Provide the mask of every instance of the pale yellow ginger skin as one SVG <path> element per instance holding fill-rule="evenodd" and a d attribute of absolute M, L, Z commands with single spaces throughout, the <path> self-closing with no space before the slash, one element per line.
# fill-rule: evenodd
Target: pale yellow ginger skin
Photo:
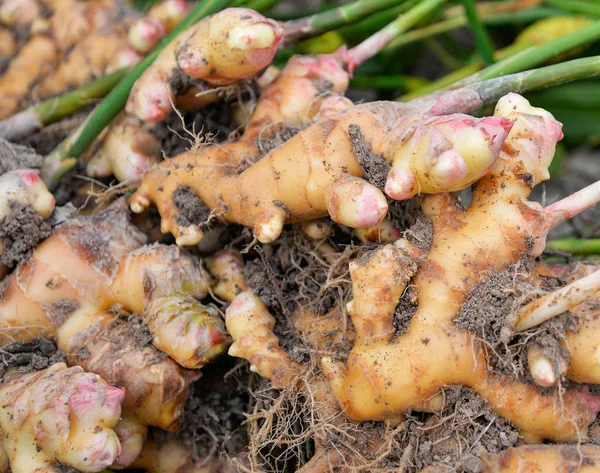
<path fill-rule="evenodd" d="M 419 410 L 424 399 L 434 395 L 442 387 L 452 384 L 464 384 L 474 389 L 499 413 L 507 418 L 531 440 L 546 438 L 563 441 L 585 435 L 585 429 L 594 416 L 583 396 L 576 392 L 567 392 L 563 400 L 563 410 L 558 408 L 557 399 L 552 396 L 540 396 L 533 387 L 494 376 L 486 371 L 486 359 L 468 332 L 459 331 L 451 322 L 471 289 L 483 281 L 488 274 L 499 271 L 528 253 L 534 256 L 543 249 L 543 233 L 535 248 L 528 249 L 528 236 L 544 225 L 543 214 L 528 206 L 526 199 L 532 186 L 548 177 L 547 170 L 560 129 L 548 113 L 532 107 L 521 97 L 511 94 L 499 101 L 495 114 L 516 120 L 499 160 L 488 175 L 476 184 L 471 207 L 464 213 L 451 195 L 427 198 L 423 210 L 433 220 L 434 232 L 431 250 L 413 282 L 418 295 L 418 310 L 411 320 L 407 333 L 390 342 L 393 310 L 376 316 L 368 311 L 368 301 L 357 301 L 356 287 L 362 280 L 353 276 L 354 292 L 351 315 L 359 337 L 345 365 L 326 357 L 321 361 L 331 387 L 348 416 L 357 420 L 390 420 L 408 408 Z M 391 291 L 394 286 L 387 283 L 375 264 L 370 269 L 381 290 Z M 526 184 L 516 176 L 531 173 L 532 180 Z M 353 310 L 358 302 L 364 304 L 362 310 Z M 470 266 L 477 261 L 476 271 Z M 435 352 L 426 348 L 430 343 Z"/>
<path fill-rule="evenodd" d="M 16 202 L 22 205 L 29 205 L 39 215 L 45 219 L 49 217 L 54 210 L 55 200 L 41 179 L 37 170 L 29 169 L 19 169 L 21 170 L 10 171 L 0 176 L 0 219 L 10 216 L 10 202 Z"/>
<path fill-rule="evenodd" d="M 179 245 L 191 245 L 201 240 L 202 232 L 199 226 L 179 227 L 176 218 L 179 214 L 171 195 L 181 186 L 188 186 L 195 190 L 205 204 L 211 208 L 217 208 L 220 200 L 219 182 L 225 176 L 237 173 L 238 167 L 246 161 L 251 162 L 258 160 L 262 153 L 257 144 L 258 139 L 267 141 L 276 137 L 278 132 L 286 127 L 301 128 L 312 122 L 321 107 L 329 98 L 345 91 L 350 80 L 337 59 L 320 55 L 312 57 L 294 56 L 275 80 L 266 88 L 261 95 L 251 119 L 239 141 L 201 148 L 196 152 L 186 152 L 165 162 L 146 173 L 137 191 L 129 201 L 133 212 L 139 213 L 149 206 L 151 202 L 155 203 L 161 215 L 161 231 L 173 233 Z M 257 221 L 254 229 L 259 239 L 266 241 L 275 237 L 270 223 L 272 215 L 267 212 L 261 221 Z M 331 95 L 322 92 L 318 85 L 324 79 L 332 82 Z M 286 213 L 280 208 L 274 208 L 275 215 Z M 292 89 L 294 93 L 286 93 Z"/>
<path fill-rule="evenodd" d="M 154 62 L 135 83 L 126 108 L 128 112 L 136 115 L 143 121 L 160 121 L 170 113 L 175 96 L 169 82 L 176 71 L 180 71 L 196 79 L 201 79 L 213 86 L 223 86 L 253 76 L 269 65 L 275 53 L 282 31 L 278 23 L 267 19 L 253 10 L 238 8 L 229 8 L 204 19 L 179 34 L 161 53 Z M 209 103 L 216 97 L 209 94 L 204 103 Z M 202 106 L 202 99 L 194 105 Z"/>
<path fill-rule="evenodd" d="M 120 469 L 125 468 L 132 464 L 139 456 L 146 441 L 148 430 L 147 426 L 140 423 L 132 413 L 128 412 L 123 412 L 121 418 L 117 424 L 113 429 L 118 437 L 121 447 L 121 452 L 115 461 L 111 466 L 111 469 Z"/>
<path fill-rule="evenodd" d="M 185 445 L 177 438 L 171 438 L 159 441 L 150 435 L 139 456 L 128 468 L 143 469 L 150 473 L 237 473 L 240 471 L 233 466 L 229 458 L 196 458 L 193 454 L 190 448 Z"/>
<path fill-rule="evenodd" d="M 471 207 L 463 212 L 453 194 L 442 194 L 424 199 L 423 211 L 433 222 L 433 239 L 431 249 L 417 271 L 418 253 L 403 239 L 394 246 L 388 245 L 350 265 L 354 298 L 347 306 L 357 335 L 346 364 L 327 357 L 322 358 L 322 367 L 332 391 L 345 414 L 353 420 L 398 422 L 406 409 L 425 411 L 440 409 L 443 404 L 437 394 L 444 386 L 460 384 L 470 387 L 480 394 L 495 411 L 512 422 L 528 441 L 538 441 L 545 438 L 561 442 L 585 437 L 587 425 L 595 418 L 595 407 L 584 392 L 569 390 L 560 399 L 552 395 L 541 395 L 535 387 L 488 372 L 485 353 L 469 333 L 458 329 L 452 322 L 471 290 L 489 275 L 505 268 L 525 255 L 536 256 L 543 251 L 545 235 L 552 225 L 538 204 L 531 204 L 526 200 L 532 187 L 548 177 L 547 168 L 552 158 L 556 141 L 561 137 L 560 126 L 548 112 L 532 107 L 520 96 L 511 93 L 498 102 L 496 115 L 515 121 L 512 132 L 504 145 L 500 158 L 485 177 L 475 185 Z M 277 346 L 277 341 L 271 330 L 274 322 L 259 301 L 244 293 L 236 298 L 227 311 L 226 322 L 234 341 L 229 354 L 249 359 L 258 373 L 273 378 L 286 356 Z M 393 314 L 406 284 L 416 271 L 411 283 L 418 295 L 418 309 L 410 322 L 407 332 L 394 338 Z M 534 235 L 540 237 L 532 244 L 530 238 Z M 529 172 L 531 179 L 522 178 Z"/>
<path fill-rule="evenodd" d="M 213 257 L 206 258 L 206 264 L 211 274 L 215 279 L 212 285 L 211 292 L 222 300 L 230 302 L 241 292 L 247 290 L 245 278 L 243 274 L 244 262 L 242 256 L 236 250 L 223 250 Z"/>
<path fill-rule="evenodd" d="M 149 346 L 138 347 L 127 324 L 107 311 L 115 302 L 138 312 L 148 320 L 154 336 L 173 357 L 185 365 L 199 366 L 226 349 L 228 343 L 222 320 L 202 309 L 192 296 L 206 294 L 204 280 L 195 261 L 176 247 L 157 246 L 140 248 L 145 240 L 128 221 L 125 212 L 117 207 L 89 218 L 71 220 L 36 248 L 32 256 L 18 267 L 7 279 L 0 305 L 0 343 L 5 344 L 14 341 L 30 341 L 40 336 L 55 337 L 59 349 L 68 355 L 68 360 L 127 390 L 124 408 L 133 413 L 140 423 L 173 430 L 181 418 L 189 384 L 200 375 L 180 368 L 175 362 Z M 169 309 L 179 296 L 186 296 L 181 312 Z M 186 344 L 171 346 L 161 340 L 174 340 L 185 334 Z M 163 301 L 174 292 L 178 292 L 166 306 L 151 307 L 157 301 Z"/>
<path fill-rule="evenodd" d="M 225 220 L 251 227 L 257 240 L 266 243 L 274 241 L 279 235 L 285 223 L 310 221 L 329 215 L 334 221 L 356 228 L 373 227 L 380 223 L 387 213 L 387 200 L 381 189 L 363 179 L 364 173 L 357 156 L 351 130 L 360 130 L 364 136 L 362 146 L 371 149 L 373 155 L 380 155 L 393 166 L 384 189 L 394 199 L 407 199 L 420 192 L 436 193 L 464 188 L 487 172 L 498 156 L 500 147 L 512 124 L 510 120 L 496 117 L 477 119 L 464 115 L 430 116 L 428 110 L 394 103 L 379 102 L 349 107 L 348 100 L 335 94 L 316 100 L 299 101 L 295 94 L 301 89 L 309 98 L 317 83 L 293 81 L 294 94 L 286 94 L 287 79 L 303 68 L 334 82 L 332 93 L 344 92 L 349 78 L 340 59 L 329 56 L 312 58 L 296 58 L 264 92 L 260 99 L 245 134 L 239 142 L 181 155 L 147 174 L 130 202 L 133 211 L 140 212 L 155 201 L 161 215 L 163 231 L 173 233 L 179 245 L 195 245 L 203 236 L 198 226 L 180 227 L 175 220 L 177 213 L 171 198 L 172 191 L 182 184 L 194 189 L 205 205 Z M 282 118 L 292 125 L 301 116 L 307 116 L 307 103 L 314 111 L 308 116 L 318 121 L 263 157 L 243 172 L 238 174 L 239 156 L 244 155 L 249 161 L 256 156 L 254 150 L 245 139 L 252 137 L 258 123 L 262 134 L 271 131 L 262 121 L 264 102 L 273 100 L 273 96 L 283 102 L 280 106 Z M 237 146 L 243 146 L 243 152 L 236 157 Z M 302 115 L 296 111 L 301 106 Z"/>
<path fill-rule="evenodd" d="M 16 473 L 46 472 L 51 473 L 59 471 L 53 464 L 60 462 L 84 472 L 97 472 L 111 465 L 121 453 L 120 443 L 113 429 L 119 420 L 124 391 L 107 385 L 98 375 L 86 373 L 79 367 L 68 368 L 64 363 L 57 363 L 44 370 L 25 374 L 13 371 L 5 375 L 0 386 L 0 428 L 2 435 L 2 447 L 10 464 L 11 471 Z"/>
<path fill-rule="evenodd" d="M 137 118 L 122 113 L 105 131 L 101 139 L 101 143 L 94 153 L 87 165 L 86 172 L 89 177 L 101 178 L 113 175 L 120 182 L 133 180 L 139 177 L 146 170 L 162 160 L 161 147 L 160 141 L 152 135 Z"/>

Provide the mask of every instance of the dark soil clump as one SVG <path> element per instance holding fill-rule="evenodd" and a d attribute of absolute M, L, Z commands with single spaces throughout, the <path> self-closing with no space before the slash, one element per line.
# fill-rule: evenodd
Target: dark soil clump
<path fill-rule="evenodd" d="M 372 184 L 381 189 L 384 188 L 390 168 L 389 163 L 380 155 L 373 153 L 371 145 L 369 144 L 360 127 L 355 124 L 348 125 L 348 133 L 352 146 L 353 151 L 357 158 L 365 174 L 366 179 Z"/>
<path fill-rule="evenodd" d="M 61 362 L 66 362 L 66 356 L 58 350 L 53 343 L 45 339 L 39 339 L 34 342 L 28 343 L 19 342 L 10 344 L 3 347 L 0 351 L 0 376 L 4 375 L 8 369 L 16 368 L 18 372 L 25 373 L 45 369 L 53 364 Z"/>
<path fill-rule="evenodd" d="M 180 186 L 173 192 L 172 197 L 173 202 L 179 211 L 180 212 L 176 219 L 177 224 L 184 227 L 195 225 L 207 227 L 208 220 L 211 213 L 210 209 L 206 207 L 200 198 L 196 195 L 195 191 L 188 186 Z"/>
<path fill-rule="evenodd" d="M 37 244 L 51 234 L 51 227 L 49 223 L 45 221 L 28 205 L 23 205 L 17 202 L 10 202 L 11 213 L 0 221 L 0 241 L 4 247 L 3 251 L 0 255 L 0 265 L 12 267 L 28 257 Z"/>

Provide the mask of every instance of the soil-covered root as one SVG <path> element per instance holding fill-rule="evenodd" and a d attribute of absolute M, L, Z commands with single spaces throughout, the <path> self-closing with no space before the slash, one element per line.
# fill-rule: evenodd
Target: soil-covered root
<path fill-rule="evenodd" d="M 377 226 L 387 214 L 388 206 L 384 193 L 395 199 L 407 199 L 418 193 L 439 193 L 462 189 L 486 173 L 497 158 L 502 144 L 513 124 L 506 117 L 490 117 L 479 119 L 459 114 L 435 117 L 435 108 L 414 108 L 409 105 L 381 102 L 348 107 L 348 102 L 339 98 L 338 105 L 320 116 L 320 120 L 291 138 L 240 173 L 240 158 L 233 155 L 237 144 L 247 144 L 243 139 L 224 150 L 211 147 L 202 151 L 199 156 L 190 153 L 179 156 L 148 174 L 130 201 L 133 210 L 139 212 L 155 201 L 162 218 L 164 230 L 172 232 L 181 246 L 197 243 L 203 237 L 199 226 L 183 227 L 176 221 L 177 211 L 169 195 L 179 186 L 185 185 L 194 190 L 206 206 L 225 220 L 252 228 L 256 238 L 263 243 L 273 242 L 280 234 L 284 224 L 312 220 L 328 215 L 336 222 L 355 228 Z M 329 80 L 333 77 L 348 80 L 342 65 L 336 57 L 325 57 L 312 68 Z M 259 123 L 264 101 L 261 96 L 251 123 Z M 277 80 L 265 90 L 265 95 L 284 89 Z M 252 156 L 256 151 L 246 146 L 242 154 Z M 310 59 L 298 59 L 296 64 L 309 63 Z M 286 113 L 285 119 L 290 121 L 293 117 Z"/>
<path fill-rule="evenodd" d="M 175 92 L 172 82 L 179 74 L 204 81 L 213 86 L 224 86 L 255 75 L 270 64 L 281 38 L 282 30 L 278 23 L 267 19 L 253 10 L 238 8 L 230 8 L 202 20 L 181 33 L 159 56 L 134 85 L 127 106 L 127 111 L 146 121 L 159 121 L 164 119 L 170 112 L 175 99 Z M 210 94 L 206 96 L 208 101 L 216 97 Z"/>
<path fill-rule="evenodd" d="M 57 363 L 44 370 L 27 373 L 12 372 L 4 376 L 0 388 L 2 407 L 0 414 L 0 426 L 2 430 L 2 448 L 8 458 L 11 471 L 18 473 L 31 473 L 37 471 L 56 472 L 61 471 L 59 463 L 86 472 L 97 472 L 112 465 L 121 452 L 120 443 L 113 429 L 119 420 L 124 391 L 110 386 L 97 375 L 86 373 L 79 367 L 68 368 L 64 363 Z"/>

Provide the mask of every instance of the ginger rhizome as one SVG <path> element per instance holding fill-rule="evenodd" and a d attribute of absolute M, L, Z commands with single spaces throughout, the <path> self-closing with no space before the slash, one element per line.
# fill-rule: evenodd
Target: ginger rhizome
<path fill-rule="evenodd" d="M 0 454 L 3 458 L 2 465 L 7 461 L 13 473 L 45 472 L 52 473 L 62 471 L 57 462 L 85 472 L 97 472 L 112 465 L 121 453 L 120 442 L 114 430 L 121 414 L 121 403 L 125 395 L 124 390 L 110 386 L 97 375 L 83 372 L 79 367 L 68 367 L 63 363 L 57 363 L 44 370 L 27 373 L 12 371 L 4 376 L 0 385 L 0 431 L 2 435 Z M 2 471 L 9 471 L 7 465 Z"/>
<path fill-rule="evenodd" d="M 386 195 L 403 201 L 419 193 L 437 193 L 462 189 L 486 173 L 497 158 L 502 144 L 512 125 L 511 121 L 501 117 L 476 118 L 460 114 L 437 116 L 438 107 L 420 108 L 389 102 L 379 102 L 349 107 L 349 101 L 341 96 L 348 84 L 348 66 L 343 55 L 292 58 L 276 80 L 264 90 L 243 136 L 238 142 L 202 148 L 195 152 L 184 153 L 148 172 L 129 203 L 135 212 L 141 212 L 154 201 L 161 215 L 163 232 L 172 232 L 181 246 L 195 244 L 203 237 L 200 224 L 184 225 L 172 195 L 180 186 L 192 189 L 210 210 L 224 220 L 251 227 L 258 241 L 271 242 L 278 237 L 285 223 L 308 221 L 328 215 L 335 221 L 354 228 L 373 227 L 380 223 L 387 213 Z M 260 150 L 255 139 L 268 139 L 281 129 L 290 128 L 316 121 L 275 149 Z M 322 78 L 331 84 L 325 94 L 320 88 Z"/>
<path fill-rule="evenodd" d="M 118 69 L 134 65 L 188 14 L 189 8 L 183 0 L 166 0 L 152 7 L 143 18 L 131 8 L 115 0 L 95 0 L 88 2 L 69 0 L 39 2 L 35 0 L 11 0 L 1 5 L 0 20 L 16 30 L 30 32 L 26 43 L 19 49 L 12 33 L 8 28 L 0 30 L 3 44 L 0 54 L 10 61 L 7 70 L 0 78 L 0 87 L 3 91 L 0 107 L 0 118 L 7 118 L 21 108 L 22 99 L 32 90 L 37 99 L 53 96 L 84 85 L 93 79 L 106 75 Z M 24 122 L 35 121 L 35 113 L 28 110 L 14 118 L 8 125 L 19 128 L 23 126 Z M 24 134 L 8 130 L 15 135 Z"/>
<path fill-rule="evenodd" d="M 106 381 L 127 389 L 123 407 L 126 412 L 132 413 L 139 423 L 173 430 L 180 421 L 190 382 L 198 378 L 199 374 L 181 367 L 198 368 L 225 351 L 229 343 L 223 322 L 215 312 L 197 301 L 206 295 L 209 283 L 195 260 L 176 247 L 163 245 L 143 246 L 145 238 L 130 222 L 122 206 L 115 206 L 94 216 L 71 220 L 60 227 L 4 280 L 0 304 L 1 344 L 15 341 L 26 342 L 41 337 L 53 338 L 70 363 L 102 376 Z M 139 342 L 142 327 L 136 331 L 133 319 L 127 320 L 110 310 L 114 304 L 138 314 L 146 321 L 153 344 L 167 353 L 172 359 L 153 347 Z"/>
<path fill-rule="evenodd" d="M 314 399 L 336 398 L 339 411 L 353 421 L 385 421 L 392 426 L 401 423 L 407 410 L 433 412 L 441 410 L 444 404 L 443 389 L 453 385 L 466 386 L 483 398 L 491 408 L 517 428 L 525 441 L 535 443 L 545 439 L 561 442 L 583 440 L 599 406 L 596 396 L 586 389 L 574 386 L 560 392 L 540 393 L 534 385 L 494 372 L 489 363 L 485 346 L 468 331 L 458 327 L 453 321 L 472 291 L 490 276 L 523 259 L 533 259 L 543 252 L 547 233 L 558 224 L 599 201 L 598 183 L 546 208 L 527 200 L 532 187 L 549 177 L 547 170 L 553 156 L 555 144 L 562 136 L 560 124 L 546 111 L 532 107 L 526 100 L 514 93 L 499 100 L 495 117 L 512 122 L 512 129 L 497 160 L 486 175 L 474 185 L 472 203 L 465 211 L 454 194 L 448 193 L 424 197 L 421 210 L 433 223 L 433 234 L 429 251 L 419 249 L 404 239 L 385 245 L 350 264 L 353 296 L 347 307 L 354 331 L 352 348 L 344 361 L 336 359 L 335 353 L 322 357 L 323 340 L 331 339 L 343 322 L 334 312 L 323 318 L 314 317 L 295 322 L 298 331 L 318 345 L 314 355 L 321 366 L 323 377 L 306 373 L 308 368 L 290 358 L 273 332 L 275 319 L 257 297 L 248 292 L 238 295 L 227 309 L 226 324 L 234 342 L 230 348 L 230 355 L 248 359 L 251 370 L 270 380 L 278 388 L 296 387 Z M 397 333 L 394 324 L 394 312 L 403 297 L 411 297 L 417 307 L 405 330 Z M 581 382 L 599 382 L 593 374 L 577 379 L 567 369 L 566 378 Z M 568 351 L 582 344 L 578 342 L 564 345 Z M 328 471 L 315 466 L 322 459 L 315 456 L 314 471 Z M 522 458 L 535 457 L 534 453 L 525 451 Z M 330 388 L 322 388 L 324 379 Z M 558 449 L 551 454 L 562 455 Z"/>
<path fill-rule="evenodd" d="M 269 20 L 253 10 L 238 8 L 230 8 L 206 18 L 179 34 L 177 38 L 165 48 L 151 66 L 143 74 L 132 89 L 126 110 L 144 121 L 160 121 L 169 114 L 176 95 L 187 95 L 194 103 L 194 108 L 214 100 L 214 94 L 208 93 L 205 101 L 201 95 L 203 83 L 208 84 L 204 88 L 223 86 L 254 76 L 270 64 L 276 51 L 283 32 L 279 23 Z M 200 91 L 194 84 L 201 86 Z"/>

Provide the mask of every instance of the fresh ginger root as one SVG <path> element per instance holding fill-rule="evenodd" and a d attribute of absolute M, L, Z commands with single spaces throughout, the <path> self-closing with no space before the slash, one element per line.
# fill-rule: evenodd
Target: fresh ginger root
<path fill-rule="evenodd" d="M 349 79 L 339 60 L 328 56 L 319 55 L 312 57 L 294 56 L 275 80 L 263 91 L 244 133 L 238 141 L 201 148 L 198 152 L 190 151 L 164 162 L 159 166 L 147 172 L 138 190 L 129 202 L 133 212 L 140 213 L 154 200 L 162 217 L 162 232 L 172 232 L 180 245 L 191 245 L 202 239 L 201 222 L 184 225 L 179 224 L 179 211 L 173 197 L 182 187 L 197 190 L 202 201 L 212 209 L 218 206 L 217 184 L 224 176 L 235 173 L 238 168 L 257 161 L 260 157 L 262 144 L 274 139 L 279 131 L 285 128 L 300 129 L 312 122 L 322 109 L 341 108 L 347 107 L 349 102 L 336 94 L 346 91 Z M 324 93 L 318 86 L 324 79 L 332 82 L 330 93 Z M 265 228 L 263 232 L 268 233 L 270 228 Z M 294 94 L 284 92 L 293 90 Z"/>
<path fill-rule="evenodd" d="M 129 115 L 121 114 L 105 131 L 102 137 L 99 146 L 87 164 L 87 175 L 96 178 L 101 178 L 114 175 L 117 180 L 121 182 L 135 179 L 153 165 L 161 161 L 161 142 L 149 132 L 138 119 Z"/>
<path fill-rule="evenodd" d="M 533 186 L 549 177 L 547 169 L 553 155 L 556 141 L 562 137 L 560 124 L 546 111 L 532 107 L 525 99 L 515 94 L 510 94 L 499 100 L 495 116 L 515 123 L 500 155 L 488 174 L 474 185 L 472 205 L 464 211 L 453 194 L 430 195 L 423 200 L 423 212 L 433 221 L 433 239 L 428 255 L 423 255 L 404 239 L 381 247 L 350 265 L 354 295 L 347 308 L 356 333 L 353 347 L 345 364 L 329 356 L 321 357 L 322 371 L 342 411 L 353 421 L 386 421 L 392 424 L 398 423 L 407 409 L 429 412 L 440 410 L 444 403 L 439 390 L 450 385 L 464 385 L 474 390 L 499 414 L 517 427 L 526 441 L 535 442 L 546 439 L 562 442 L 584 438 L 599 406 L 596 398 L 585 389 L 570 388 L 560 396 L 540 393 L 535 387 L 489 371 L 485 350 L 468 331 L 462 331 L 452 323 L 471 291 L 488 277 L 525 257 L 534 258 L 543 252 L 545 237 L 550 229 L 600 200 L 600 193 L 596 184 L 545 209 L 526 200 Z M 275 321 L 260 300 L 249 293 L 241 293 L 227 309 L 226 324 L 234 341 L 229 354 L 249 360 L 252 370 L 269 379 L 278 388 L 298 382 L 298 375 L 306 370 L 278 346 L 278 340 L 272 330 Z M 418 307 L 405 333 L 395 334 L 393 315 L 408 283 L 416 290 Z"/>
<path fill-rule="evenodd" d="M 2 434 L 1 448 L 8 458 L 13 473 L 54 472 L 62 471 L 55 463 L 59 462 L 85 472 L 97 472 L 112 465 L 121 453 L 120 443 L 113 429 L 118 422 L 121 412 L 121 403 L 125 394 L 123 390 L 110 386 L 97 375 L 83 372 L 78 366 L 69 368 L 63 363 L 57 363 L 44 370 L 25 374 L 13 371 L 4 376 L 0 385 L 0 396 L 2 408 L 0 412 L 0 430 Z"/>
<path fill-rule="evenodd" d="M 512 125 L 511 121 L 501 117 L 478 119 L 464 115 L 435 116 L 437 107 L 426 108 L 394 103 L 380 102 L 349 107 L 349 101 L 338 95 L 311 97 L 319 83 L 316 79 L 322 77 L 334 83 L 331 92 L 342 93 L 347 86 L 348 66 L 340 55 L 292 58 L 279 78 L 266 88 L 258 102 L 253 116 L 243 137 L 236 143 L 207 147 L 180 155 L 148 172 L 130 202 L 132 210 L 139 213 L 155 201 L 161 215 L 163 231 L 173 233 L 179 245 L 193 245 L 203 237 L 200 224 L 184 225 L 178 223 L 178 210 L 170 194 L 183 186 L 192 188 L 208 208 L 225 220 L 253 228 L 255 237 L 262 242 L 272 242 L 279 236 L 285 222 L 309 221 L 329 215 L 335 221 L 354 228 L 373 227 L 380 223 L 388 211 L 385 194 L 394 199 L 407 199 L 418 193 L 437 193 L 462 189 L 486 173 L 497 158 L 502 144 Z M 262 154 L 248 141 L 255 138 L 259 129 L 261 137 L 275 131 L 273 126 L 264 126 L 265 110 L 279 107 L 281 119 L 289 126 L 303 117 L 318 121 L 257 161 Z M 392 165 L 387 177 L 374 172 L 371 166 L 381 159 L 383 166 Z M 240 174 L 239 167 L 243 158 L 255 163 Z M 299 73 L 310 81 L 290 80 Z"/>
<path fill-rule="evenodd" d="M 181 417 L 190 382 L 198 378 L 198 374 L 182 369 L 172 360 L 150 346 L 140 346 L 130 325 L 107 311 L 115 303 L 138 313 L 146 320 L 154 342 L 183 366 L 198 368 L 224 351 L 228 345 L 223 321 L 193 298 L 206 296 L 207 284 L 196 262 L 176 247 L 158 245 L 143 247 L 144 237 L 130 224 L 122 207 L 114 206 L 105 211 L 90 217 L 71 220 L 56 230 L 53 235 L 37 247 L 31 257 L 20 265 L 6 280 L 0 307 L 1 344 L 13 341 L 30 341 L 38 337 L 55 337 L 59 350 L 68 355 L 69 363 L 76 364 L 118 386 L 126 388 L 124 408 L 135 415 L 140 423 L 168 429 L 174 429 Z"/>
<path fill-rule="evenodd" d="M 9 45 L 14 43 L 3 29 L 0 38 L 8 37 L 0 49 L 0 56 L 11 56 L 16 53 L 4 75 L 0 77 L 0 88 L 4 91 L 0 103 L 0 119 L 7 118 L 19 109 L 21 99 L 33 89 L 36 98 L 44 98 L 65 92 L 69 89 L 79 87 L 93 79 L 135 64 L 187 15 L 190 7 L 182 0 L 167 0 L 156 5 L 142 18 L 131 9 L 119 4 L 119 0 L 93 0 L 86 2 L 74 0 L 43 1 L 44 6 L 51 14 L 48 19 L 43 18 L 41 4 L 34 0 L 9 0 L 0 6 L 0 18 L 5 24 L 30 28 L 31 37 L 19 52 Z"/>
<path fill-rule="evenodd" d="M 278 23 L 267 19 L 253 10 L 238 8 L 229 8 L 202 20 L 179 35 L 170 45 L 165 48 L 154 62 L 138 80 L 132 89 L 126 110 L 144 121 L 161 121 L 171 112 L 171 105 L 175 99 L 174 81 L 180 80 L 179 74 L 204 81 L 212 86 L 224 86 L 255 75 L 270 64 L 282 35 L 282 29 Z"/>

